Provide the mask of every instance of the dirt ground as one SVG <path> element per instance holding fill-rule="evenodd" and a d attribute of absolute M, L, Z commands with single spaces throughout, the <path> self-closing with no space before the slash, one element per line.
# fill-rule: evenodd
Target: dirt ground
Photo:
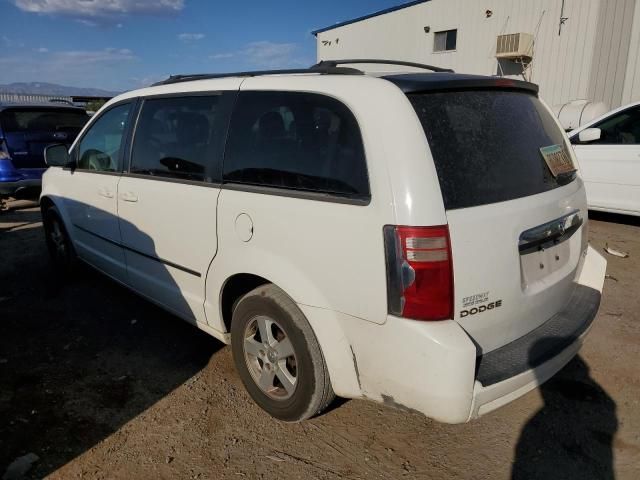
<path fill-rule="evenodd" d="M 365 401 L 338 401 L 328 413 L 301 424 L 284 424 L 270 418 L 253 404 L 234 370 L 230 349 L 202 332 L 155 307 L 88 268 L 83 268 L 76 279 L 63 283 L 49 267 L 38 208 L 22 202 L 0 216 L 0 475 L 15 458 L 32 452 L 40 458 L 28 473 L 27 478 L 168 479 L 244 478 L 357 479 L 385 478 L 562 479 L 640 479 L 640 221 L 630 218 L 597 214 L 590 224 L 591 243 L 602 252 L 606 243 L 631 255 L 625 259 L 605 255 L 609 263 L 603 302 L 591 333 L 580 355 L 544 387 L 477 421 L 457 426 L 439 424 L 418 414 L 402 412 Z"/>

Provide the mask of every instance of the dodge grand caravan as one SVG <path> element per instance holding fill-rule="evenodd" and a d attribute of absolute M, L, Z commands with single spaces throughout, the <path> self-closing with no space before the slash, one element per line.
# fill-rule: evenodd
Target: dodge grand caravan
<path fill-rule="evenodd" d="M 320 413 L 335 396 L 367 399 L 419 411 L 442 422 L 461 423 L 485 414 L 531 390 L 564 366 L 579 350 L 599 307 L 607 262 L 587 244 L 587 209 L 584 186 L 575 168 L 575 157 L 559 124 L 530 83 L 488 77 L 461 75 L 431 67 L 434 72 L 372 75 L 331 60 L 304 70 L 172 77 L 152 87 L 125 93 L 110 101 L 91 120 L 68 151 L 64 146 L 49 146 L 41 202 L 47 242 L 56 266 L 68 272 L 78 258 L 231 346 L 238 374 L 255 402 L 275 418 L 296 422 Z"/>

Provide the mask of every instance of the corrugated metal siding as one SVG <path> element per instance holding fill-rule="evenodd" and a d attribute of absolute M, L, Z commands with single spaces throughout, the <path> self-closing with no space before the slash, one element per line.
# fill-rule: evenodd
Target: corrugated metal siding
<path fill-rule="evenodd" d="M 627 69 L 625 77 L 622 101 L 622 105 L 635 101 L 640 100 L 640 2 L 636 2 L 635 11 L 634 11 L 632 32 L 630 42 L 630 47 L 628 57 Z"/>
<path fill-rule="evenodd" d="M 566 0 L 564 14 L 568 19 L 559 36 L 558 31 L 562 0 L 493 0 L 489 2 L 474 0 L 433 0 L 428 2 L 318 34 L 318 59 L 357 57 L 390 58 L 421 62 L 452 68 L 459 72 L 493 75 L 501 72 L 495 56 L 496 39 L 499 34 L 523 32 L 535 35 L 536 41 L 530 79 L 540 85 L 542 95 L 549 104 L 558 104 L 581 98 L 604 101 L 612 107 L 618 106 L 622 100 L 629 46 L 636 0 Z M 434 32 L 458 28 L 457 48 L 455 52 L 433 53 Z M 494 13 L 489 19 L 484 13 L 488 8 Z M 425 25 L 430 27 L 430 33 L 423 32 Z M 640 90 L 640 72 L 636 88 Z"/>
<path fill-rule="evenodd" d="M 619 106 L 622 101 L 624 81 L 627 65 L 633 16 L 635 4 L 635 0 L 601 0 L 598 22 L 595 33 L 597 45 L 594 50 L 587 98 L 596 101 L 602 101 L 611 106 Z"/>

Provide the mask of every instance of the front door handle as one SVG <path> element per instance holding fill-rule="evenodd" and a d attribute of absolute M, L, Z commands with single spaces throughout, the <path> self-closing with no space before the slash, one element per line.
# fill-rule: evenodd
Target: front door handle
<path fill-rule="evenodd" d="M 103 188 L 98 189 L 98 194 L 103 197 L 108 198 L 112 198 L 115 196 L 114 195 L 112 191 L 106 187 L 101 187 Z"/>
<path fill-rule="evenodd" d="M 138 196 L 134 193 L 130 191 L 126 191 L 128 192 L 123 192 L 120 196 L 120 197 L 123 201 L 130 202 L 137 202 L 138 200 Z"/>

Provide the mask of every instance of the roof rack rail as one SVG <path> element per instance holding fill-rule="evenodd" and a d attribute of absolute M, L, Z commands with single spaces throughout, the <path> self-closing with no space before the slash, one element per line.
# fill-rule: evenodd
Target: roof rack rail
<path fill-rule="evenodd" d="M 234 77 L 248 77 L 283 74 L 298 74 L 313 73 L 324 74 L 347 75 L 362 75 L 365 73 L 360 70 L 353 68 L 325 65 L 314 65 L 310 68 L 271 70 L 237 72 L 213 74 L 197 74 L 173 75 L 165 80 L 155 83 L 151 86 L 165 85 L 197 80 L 214 79 Z"/>
<path fill-rule="evenodd" d="M 434 72 L 443 72 L 454 73 L 454 70 L 430 65 L 412 62 L 391 60 L 379 59 L 340 59 L 336 60 L 322 60 L 313 67 L 328 67 L 339 68 L 338 65 L 351 64 L 375 64 L 394 65 L 405 66 L 430 70 Z"/>

